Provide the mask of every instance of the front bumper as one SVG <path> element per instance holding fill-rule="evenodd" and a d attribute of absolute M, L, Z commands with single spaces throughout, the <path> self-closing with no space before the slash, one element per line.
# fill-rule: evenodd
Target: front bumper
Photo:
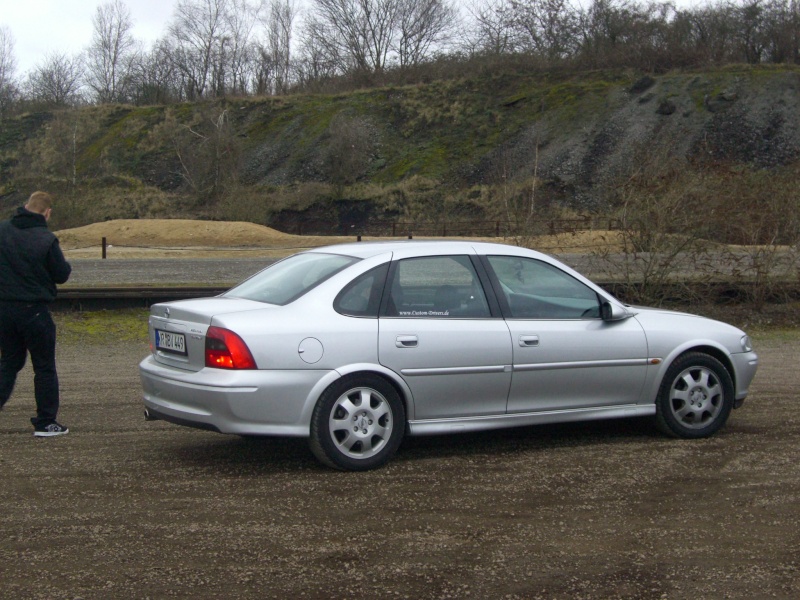
<path fill-rule="evenodd" d="M 749 392 L 749 387 L 756 373 L 758 365 L 758 355 L 754 352 L 732 354 L 731 357 L 734 369 L 736 390 L 735 397 L 734 408 L 739 408 L 744 402 Z"/>
<path fill-rule="evenodd" d="M 308 436 L 313 406 L 321 391 L 339 375 L 334 371 L 310 370 L 253 370 L 231 371 L 205 368 L 196 372 L 186 371 L 162 365 L 149 355 L 139 365 L 145 408 L 153 417 L 184 425 L 231 434 L 254 435 Z"/>

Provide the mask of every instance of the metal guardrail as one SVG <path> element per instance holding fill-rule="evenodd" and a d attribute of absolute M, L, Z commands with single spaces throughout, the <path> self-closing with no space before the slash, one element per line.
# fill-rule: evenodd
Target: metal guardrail
<path fill-rule="evenodd" d="M 129 286 L 127 287 L 74 287 L 60 288 L 56 299 L 53 304 L 53 309 L 71 309 L 84 310 L 108 308 L 141 307 L 148 307 L 152 304 L 159 302 L 216 296 L 228 290 L 232 286 L 218 287 L 220 286 L 206 287 L 193 286 L 183 287 L 175 286 L 169 287 Z"/>

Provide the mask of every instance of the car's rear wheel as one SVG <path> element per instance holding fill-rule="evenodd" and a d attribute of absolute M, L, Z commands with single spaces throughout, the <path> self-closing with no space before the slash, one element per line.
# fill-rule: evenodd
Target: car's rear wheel
<path fill-rule="evenodd" d="M 667 371 L 661 385 L 656 405 L 656 423 L 662 431 L 675 437 L 686 438 L 700 438 L 710 436 L 721 428 L 726 422 L 732 409 L 734 398 L 734 388 L 730 374 L 720 361 L 709 355 L 697 352 L 690 352 L 677 358 Z"/>
<path fill-rule="evenodd" d="M 377 375 L 364 374 L 346 377 L 334 383 L 322 394 L 315 407 L 311 423 L 310 449 L 322 463 L 337 469 L 358 471 L 372 469 L 385 464 L 396 451 L 402 440 L 405 429 L 405 410 L 399 395 L 392 385 Z"/>

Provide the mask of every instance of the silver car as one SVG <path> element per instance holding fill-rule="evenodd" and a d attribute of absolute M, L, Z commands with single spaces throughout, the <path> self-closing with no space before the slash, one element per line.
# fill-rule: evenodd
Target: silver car
<path fill-rule="evenodd" d="M 507 245 L 458 241 L 404 241 L 337 245 L 296 254 L 266 268 L 219 297 L 153 304 L 149 321 L 151 354 L 140 363 L 146 417 L 229 434 L 308 437 L 313 454 L 327 466 L 348 470 L 366 470 L 383 464 L 395 453 L 404 436 L 454 433 L 537 424 L 651 415 L 657 427 L 674 437 L 699 438 L 714 434 L 745 399 L 758 362 L 745 333 L 735 327 L 701 317 L 658 309 L 627 306 L 576 272 L 545 254 Z"/>

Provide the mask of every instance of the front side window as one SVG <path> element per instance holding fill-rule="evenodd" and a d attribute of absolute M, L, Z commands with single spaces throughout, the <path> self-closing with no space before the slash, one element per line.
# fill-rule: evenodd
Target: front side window
<path fill-rule="evenodd" d="M 484 318 L 491 317 L 485 294 L 469 257 L 465 256 L 437 256 L 402 260 L 397 262 L 389 287 L 389 295 L 385 316 L 412 318 Z"/>
<path fill-rule="evenodd" d="M 600 317 L 600 303 L 596 292 L 565 272 L 544 262 L 528 258 L 504 256 L 489 256 L 488 261 L 500 284 L 511 318 L 532 319 L 575 319 Z"/>
<path fill-rule="evenodd" d="M 333 254 L 313 253 L 314 252 L 294 255 L 267 268 L 225 293 L 224 297 L 233 297 L 280 305 L 285 305 L 295 300 L 335 274 L 359 260 L 353 257 Z"/>

